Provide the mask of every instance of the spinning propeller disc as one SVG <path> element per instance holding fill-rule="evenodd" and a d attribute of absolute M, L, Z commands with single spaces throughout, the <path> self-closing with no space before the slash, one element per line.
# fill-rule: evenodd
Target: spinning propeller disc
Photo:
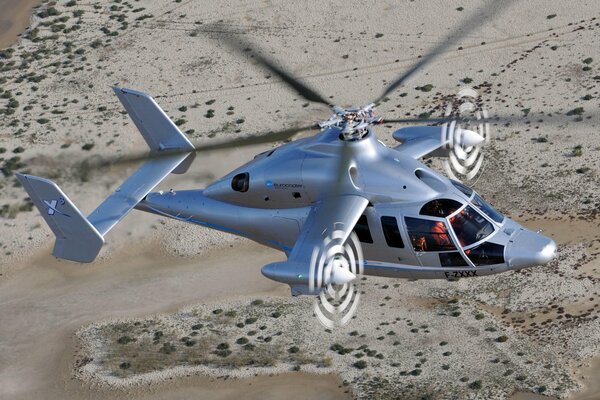
<path fill-rule="evenodd" d="M 319 296 L 315 297 L 313 310 L 320 323 L 325 327 L 330 329 L 346 325 L 355 314 L 360 300 L 360 293 L 355 284 L 357 276 L 362 275 L 364 262 L 361 245 L 357 236 L 353 231 L 347 241 L 343 242 L 344 235 L 343 231 L 337 230 L 324 239 L 321 245 L 314 248 L 311 259 L 310 268 L 310 290 L 321 289 Z"/>

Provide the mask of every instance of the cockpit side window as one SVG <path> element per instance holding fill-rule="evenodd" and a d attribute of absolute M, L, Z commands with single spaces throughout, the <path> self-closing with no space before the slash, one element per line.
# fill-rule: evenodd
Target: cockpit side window
<path fill-rule="evenodd" d="M 372 236 L 369 229 L 368 222 L 366 215 L 361 215 L 354 228 L 354 231 L 358 237 L 361 243 L 365 243 L 372 244 L 373 242 Z"/>
<path fill-rule="evenodd" d="M 472 189 L 462 183 L 455 180 L 451 180 L 451 183 L 466 196 L 469 197 L 472 195 L 473 191 Z"/>
<path fill-rule="evenodd" d="M 484 213 L 489 217 L 496 222 L 500 224 L 504 220 L 504 216 L 490 205 L 482 198 L 476 193 L 471 202 Z"/>
<path fill-rule="evenodd" d="M 452 227 L 460 243 L 463 247 L 482 240 L 494 232 L 494 226 L 470 206 L 467 206 L 449 219 Z"/>
<path fill-rule="evenodd" d="M 409 217 L 405 217 L 405 220 L 410 239 L 414 250 L 419 252 L 428 251 L 443 251 L 454 250 L 456 248 L 449 235 L 447 226 L 444 222 L 440 221 L 417 218 Z"/>
<path fill-rule="evenodd" d="M 440 265 L 443 267 L 465 267 L 469 265 L 459 252 L 448 252 L 446 253 L 439 253 Z"/>
<path fill-rule="evenodd" d="M 457 201 L 449 199 L 435 199 L 425 204 L 420 210 L 420 214 L 423 215 L 438 217 L 444 218 L 450 215 L 463 206 L 461 203 Z"/>
<path fill-rule="evenodd" d="M 231 183 L 231 186 L 234 191 L 243 192 L 247 192 L 249 188 L 249 173 L 245 172 L 246 173 L 241 173 L 234 176 Z"/>
<path fill-rule="evenodd" d="M 386 242 L 389 247 L 404 248 L 404 244 L 401 236 L 396 218 L 392 216 L 382 216 L 381 221 L 382 227 Z"/>

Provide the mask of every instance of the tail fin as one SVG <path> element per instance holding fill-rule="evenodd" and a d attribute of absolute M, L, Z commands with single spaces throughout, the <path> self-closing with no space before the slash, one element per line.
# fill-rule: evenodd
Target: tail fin
<path fill-rule="evenodd" d="M 17 177 L 21 182 L 32 200 L 55 235 L 56 239 L 53 256 L 80 262 L 91 262 L 99 252 L 104 242 L 103 237 L 98 231 L 81 213 L 55 183 L 47 179 L 16 173 Z"/>
<path fill-rule="evenodd" d="M 153 153 L 178 149 L 178 152 L 148 160 L 86 218 L 54 182 L 43 178 L 22 174 L 16 174 L 24 187 L 57 238 L 53 253 L 55 257 L 81 262 L 90 262 L 94 260 L 104 243 L 104 236 L 113 227 L 162 180 L 172 172 L 181 173 L 186 171 L 194 157 L 194 147 L 149 95 L 128 89 L 114 88 L 115 92 L 148 144 Z"/>

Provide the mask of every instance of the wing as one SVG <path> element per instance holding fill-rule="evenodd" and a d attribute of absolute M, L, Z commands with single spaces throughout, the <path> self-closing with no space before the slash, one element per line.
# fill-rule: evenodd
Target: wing
<path fill-rule="evenodd" d="M 315 249 L 322 249 L 325 242 L 332 239 L 341 244 L 345 243 L 369 202 L 366 198 L 355 195 L 341 195 L 328 198 L 313 206 L 287 261 L 269 264 L 262 268 L 262 274 L 271 279 L 288 284 L 292 287 L 293 294 L 319 294 L 313 290 L 307 290 L 311 288 L 321 289 L 320 279 L 311 268 L 311 260 Z M 354 279 L 354 275 L 349 271 L 340 269 L 328 276 L 325 283 L 344 283 Z"/>
<path fill-rule="evenodd" d="M 450 148 L 454 145 L 458 145 L 466 147 L 479 145 L 484 139 L 479 134 L 473 131 L 462 129 L 451 124 L 450 127 L 442 126 L 417 126 L 407 127 L 399 129 L 393 133 L 393 138 L 403 144 L 395 147 L 396 150 L 404 155 L 417 159 L 428 155 L 441 148 Z"/>

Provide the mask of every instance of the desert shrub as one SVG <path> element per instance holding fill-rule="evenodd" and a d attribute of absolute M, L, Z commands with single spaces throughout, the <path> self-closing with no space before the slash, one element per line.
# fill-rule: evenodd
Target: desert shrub
<path fill-rule="evenodd" d="M 414 89 L 424 92 L 430 92 L 433 88 L 434 86 L 430 84 L 426 84 L 428 85 L 420 86 L 419 86 Z"/>
<path fill-rule="evenodd" d="M 117 342 L 120 344 L 128 344 L 128 343 L 136 341 L 136 339 L 126 335 L 118 338 Z"/>
<path fill-rule="evenodd" d="M 471 389 L 477 390 L 482 388 L 482 382 L 479 380 L 477 380 L 472 382 L 467 386 Z"/>
<path fill-rule="evenodd" d="M 331 350 L 341 355 L 344 355 L 352 352 L 354 350 L 351 348 L 346 348 L 342 345 L 338 343 L 334 343 L 331 347 L 330 345 L 330 350 Z"/>
<path fill-rule="evenodd" d="M 169 342 L 165 342 L 161 348 L 159 350 L 160 353 L 166 354 L 170 354 L 176 351 L 176 346 Z"/>
<path fill-rule="evenodd" d="M 578 107 L 576 108 L 571 110 L 566 113 L 567 116 L 574 116 L 572 115 L 581 116 L 584 112 L 584 108 L 582 107 Z"/>
<path fill-rule="evenodd" d="M 508 339 L 509 338 L 505 335 L 502 335 L 497 338 L 496 339 L 497 342 L 502 343 L 507 341 Z"/>

